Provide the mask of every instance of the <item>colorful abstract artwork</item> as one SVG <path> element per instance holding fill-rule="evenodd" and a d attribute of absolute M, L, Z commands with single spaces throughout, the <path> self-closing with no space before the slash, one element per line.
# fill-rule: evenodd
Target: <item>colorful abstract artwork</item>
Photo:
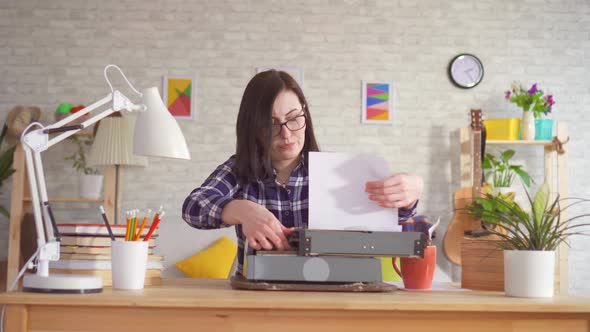
<path fill-rule="evenodd" d="M 394 96 L 393 85 L 391 82 L 379 81 L 362 81 L 362 123 L 383 124 L 389 124 L 393 123 L 394 101 Z"/>
<path fill-rule="evenodd" d="M 193 119 L 196 113 L 195 102 L 196 97 L 195 90 L 196 80 L 192 77 L 170 76 L 164 76 L 163 95 L 164 102 L 171 114 L 178 119 Z"/>

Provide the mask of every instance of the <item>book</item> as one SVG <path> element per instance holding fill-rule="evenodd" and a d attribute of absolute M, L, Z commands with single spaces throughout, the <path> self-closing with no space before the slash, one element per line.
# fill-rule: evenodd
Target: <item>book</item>
<path fill-rule="evenodd" d="M 103 260 L 75 260 L 61 259 L 58 261 L 49 261 L 49 268 L 61 269 L 76 270 L 111 270 L 111 259 Z M 162 270 L 164 267 L 162 261 L 148 260 L 147 265 L 147 269 L 157 269 Z"/>
<path fill-rule="evenodd" d="M 60 255 L 60 259 L 67 260 L 110 260 L 111 258 L 110 252 L 107 254 L 89 254 L 69 253 L 65 253 L 61 252 Z M 156 255 L 148 253 L 148 260 L 159 261 L 163 261 L 163 256 L 159 255 Z"/>
<path fill-rule="evenodd" d="M 105 224 L 85 223 L 61 223 L 56 225 L 60 235 L 82 235 L 105 236 L 109 236 L 109 234 Z M 126 225 L 118 224 L 112 224 L 111 227 L 114 236 L 124 237 L 126 233 Z M 141 233 L 142 236 L 145 236 L 148 232 L 151 225 L 146 223 L 144 228 Z M 157 227 L 154 233 L 155 235 L 157 232 Z"/>
<path fill-rule="evenodd" d="M 112 271 L 108 270 L 77 270 L 59 269 L 55 269 L 51 268 L 49 271 L 50 275 L 53 274 L 63 274 L 86 275 L 97 275 L 102 277 L 103 286 L 112 286 Z M 162 285 L 161 270 L 153 270 L 148 269 L 146 272 L 144 286 Z"/>
<path fill-rule="evenodd" d="M 80 236 L 61 236 L 60 241 L 61 246 L 110 246 L 112 241 L 109 237 Z M 148 246 L 152 247 L 155 246 L 155 239 L 150 238 L 148 242 L 149 242 Z"/>
<path fill-rule="evenodd" d="M 103 255 L 107 255 L 110 257 L 111 253 L 111 249 L 110 245 L 108 246 L 68 246 L 60 245 L 60 254 L 86 254 Z M 153 254 L 153 246 L 148 247 L 148 255 Z"/>

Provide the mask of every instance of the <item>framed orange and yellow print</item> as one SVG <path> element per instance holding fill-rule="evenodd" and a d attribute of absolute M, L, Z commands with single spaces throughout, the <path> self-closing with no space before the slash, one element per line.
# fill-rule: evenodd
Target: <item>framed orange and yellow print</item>
<path fill-rule="evenodd" d="M 196 79 L 192 76 L 172 76 L 168 75 L 164 76 L 163 91 L 163 96 L 164 102 L 170 113 L 177 119 L 194 119 L 196 114 Z"/>

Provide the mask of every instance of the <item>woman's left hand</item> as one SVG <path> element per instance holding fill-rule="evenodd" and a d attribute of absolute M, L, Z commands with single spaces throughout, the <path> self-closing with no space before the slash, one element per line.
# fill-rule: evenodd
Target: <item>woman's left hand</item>
<path fill-rule="evenodd" d="M 391 208 L 411 208 L 421 196 L 423 189 L 423 181 L 421 177 L 411 174 L 397 173 L 384 180 L 380 181 L 367 181 L 365 190 L 369 195 L 369 199 L 378 202 L 380 206 Z"/>

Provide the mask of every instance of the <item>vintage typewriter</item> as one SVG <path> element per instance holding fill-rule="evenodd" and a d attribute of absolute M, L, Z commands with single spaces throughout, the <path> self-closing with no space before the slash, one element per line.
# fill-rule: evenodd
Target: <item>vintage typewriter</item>
<path fill-rule="evenodd" d="M 382 281 L 381 260 L 375 257 L 389 256 L 394 257 L 423 257 L 428 238 L 423 232 L 393 232 L 347 231 L 297 229 L 288 239 L 293 251 L 256 251 L 246 248 L 244 272 L 245 278 L 250 281 L 261 282 L 297 282 L 320 283 L 373 283 Z"/>

